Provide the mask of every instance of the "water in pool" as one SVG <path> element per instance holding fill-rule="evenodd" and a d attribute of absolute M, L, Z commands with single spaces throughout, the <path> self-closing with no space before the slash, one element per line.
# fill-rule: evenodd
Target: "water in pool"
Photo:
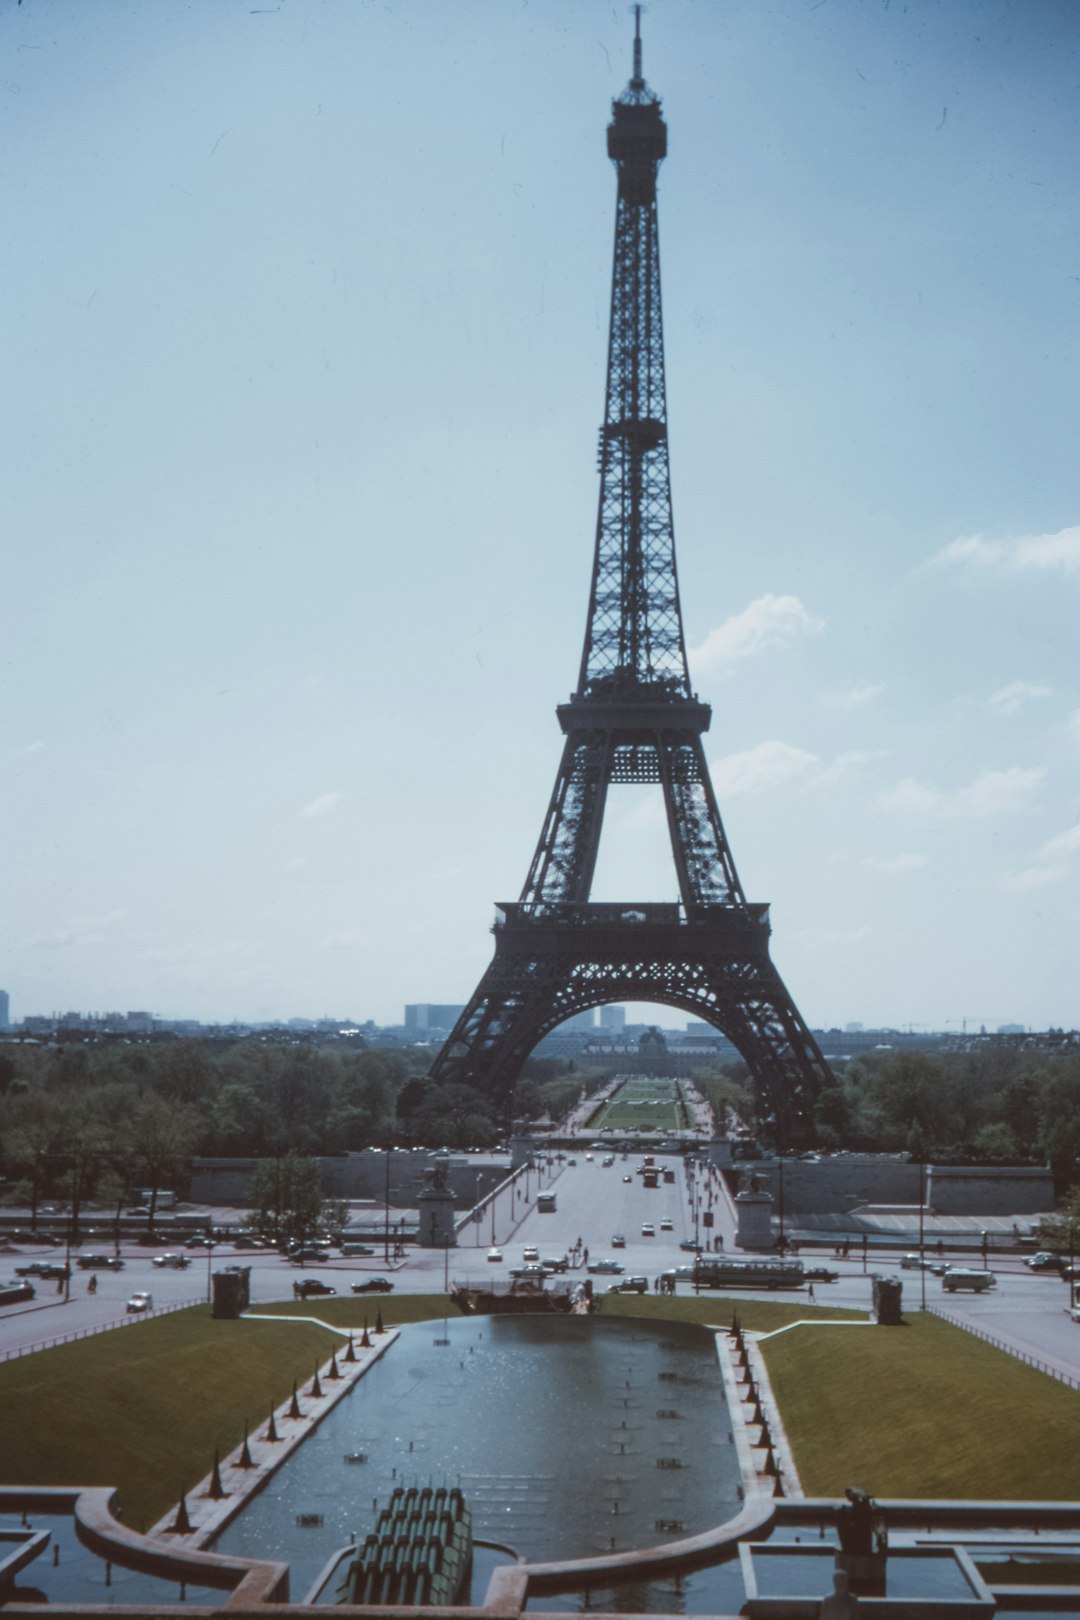
<path fill-rule="evenodd" d="M 528 1316 L 467 1318 L 407 1326 L 385 1356 L 360 1380 L 220 1538 L 215 1550 L 288 1561 L 294 1602 L 304 1596 L 328 1557 L 356 1535 L 363 1538 L 395 1483 L 460 1483 L 471 1507 L 475 1536 L 508 1545 L 530 1561 L 588 1557 L 600 1552 L 649 1546 L 703 1530 L 738 1512 L 739 1473 L 712 1333 L 694 1324 Z"/>

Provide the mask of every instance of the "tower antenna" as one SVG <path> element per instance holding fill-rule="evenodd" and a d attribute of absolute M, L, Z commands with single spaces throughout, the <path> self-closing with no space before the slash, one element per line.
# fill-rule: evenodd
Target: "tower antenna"
<path fill-rule="evenodd" d="M 633 83 L 635 87 L 639 87 L 643 84 L 642 63 L 642 46 L 640 29 L 642 4 L 634 4 L 635 30 L 633 60 Z"/>

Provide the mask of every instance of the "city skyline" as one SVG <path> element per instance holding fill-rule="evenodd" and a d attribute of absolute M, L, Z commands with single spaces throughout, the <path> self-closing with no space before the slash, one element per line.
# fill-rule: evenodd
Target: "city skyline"
<path fill-rule="evenodd" d="M 161 1006 L 164 1016 L 259 1022 L 336 1004 L 391 1024 L 418 978 L 445 1003 L 463 1002 L 488 961 L 494 903 L 517 896 L 560 752 L 554 711 L 577 671 L 595 514 L 615 190 L 603 130 L 630 70 L 631 14 L 587 0 L 359 8 L 333 0 L 259 14 L 173 0 L 124 18 L 63 1 L 0 15 L 0 36 L 17 90 L 4 104 L 13 203 L 5 332 L 13 377 L 1 440 L 11 552 L 0 977 L 16 1007 Z M 929 11 L 657 0 L 644 18 L 645 68 L 671 130 L 659 193 L 676 533 L 692 680 L 714 715 L 705 745 L 747 896 L 772 902 L 774 959 L 809 1024 L 889 1027 L 1076 1026 L 1080 722 L 1074 635 L 1080 554 L 1072 440 L 1078 402 L 1074 335 L 1080 290 L 1075 31 L 1069 7 L 969 0 Z M 671 899 L 675 887 L 655 794 L 613 794 L 597 874 L 596 899 Z"/>

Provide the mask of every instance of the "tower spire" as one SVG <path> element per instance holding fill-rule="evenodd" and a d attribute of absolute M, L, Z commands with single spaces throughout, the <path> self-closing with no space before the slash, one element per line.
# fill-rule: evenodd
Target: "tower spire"
<path fill-rule="evenodd" d="M 642 69 L 642 45 L 640 28 L 642 7 L 639 2 L 634 5 L 635 23 L 635 33 L 633 51 L 633 75 L 631 83 L 634 89 L 641 89 L 644 84 Z"/>

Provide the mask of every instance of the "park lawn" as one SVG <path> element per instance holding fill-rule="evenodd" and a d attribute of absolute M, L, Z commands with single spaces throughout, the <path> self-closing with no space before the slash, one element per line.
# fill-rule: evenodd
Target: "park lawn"
<path fill-rule="evenodd" d="M 317 1317 L 339 1328 L 353 1330 L 358 1336 L 366 1323 L 370 1330 L 374 1330 L 380 1315 L 385 1328 L 438 1318 L 457 1319 L 461 1313 L 449 1302 L 445 1293 L 415 1295 L 376 1294 L 359 1296 L 316 1297 L 303 1301 L 277 1301 L 252 1307 L 252 1315 L 268 1314 L 293 1317 Z"/>
<path fill-rule="evenodd" d="M 289 1398 L 295 1379 L 302 1391 L 317 1367 L 343 1348 L 341 1337 L 307 1320 L 283 1324 L 258 1320 L 214 1321 L 205 1306 L 197 1306 L 0 1363 L 0 1482 L 7 1484 L 115 1485 L 126 1523 L 137 1529 L 149 1527 L 212 1469 L 215 1446 L 223 1456 L 242 1442 L 246 1424 L 254 1435 L 268 1420 L 270 1410 Z M 314 1301 L 279 1308 L 284 1316 L 321 1316 L 361 1330 L 366 1313 L 373 1327 L 379 1303 L 353 1299 Z M 417 1296 L 381 1304 L 385 1324 L 445 1314 L 442 1296 Z"/>
<path fill-rule="evenodd" d="M 597 1314 L 630 1316 L 695 1322 L 719 1328 L 730 1328 L 734 1317 L 749 1331 L 766 1333 L 806 1318 L 826 1320 L 866 1320 L 866 1314 L 853 1309 L 810 1306 L 802 1302 L 782 1302 L 718 1296 L 658 1296 L 631 1294 L 599 1294 L 595 1295 Z"/>
<path fill-rule="evenodd" d="M 879 1497 L 1071 1500 L 1077 1496 L 1077 1457 L 1080 1452 L 1080 1400 L 1074 1391 L 933 1315 L 921 1312 L 897 1328 L 839 1329 L 802 1327 L 760 1345 L 804 1489 L 808 1495 L 840 1496 L 848 1485 L 859 1485 Z"/>

